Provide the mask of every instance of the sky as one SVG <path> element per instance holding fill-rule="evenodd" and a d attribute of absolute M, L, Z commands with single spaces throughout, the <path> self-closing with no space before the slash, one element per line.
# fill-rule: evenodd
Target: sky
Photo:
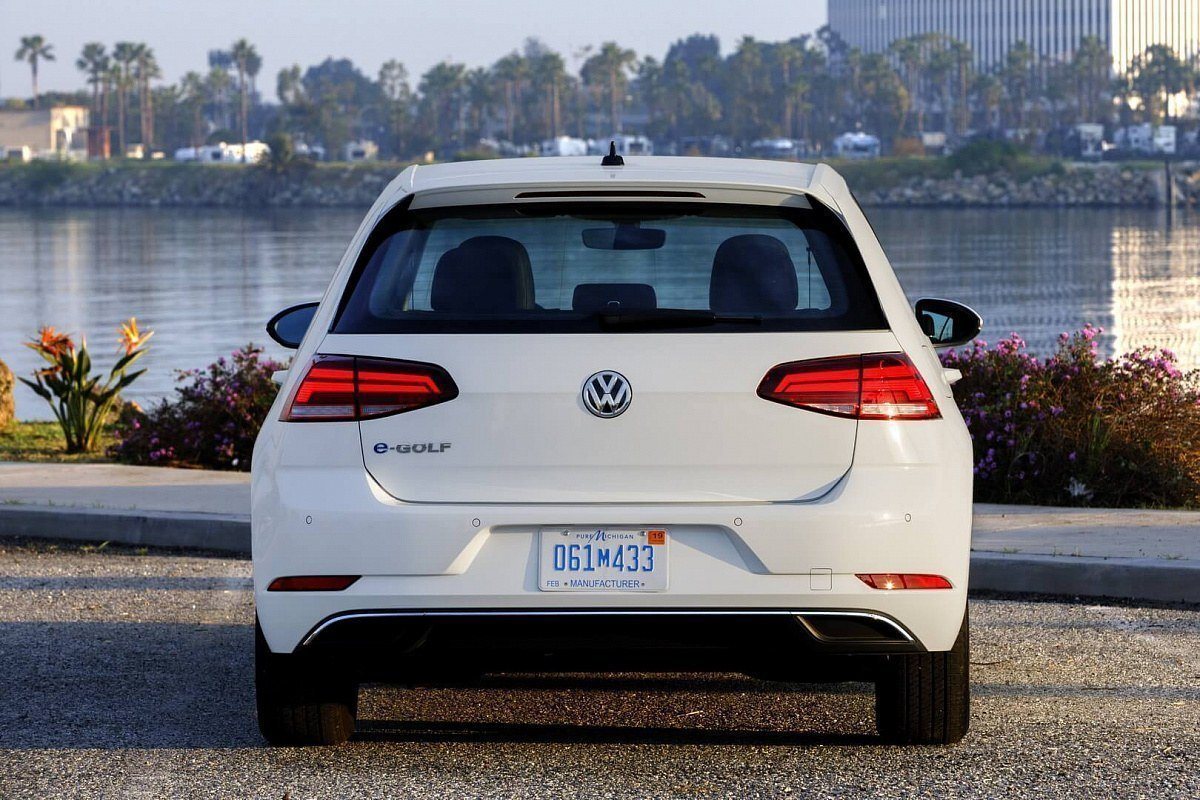
<path fill-rule="evenodd" d="M 418 76 L 432 65 L 448 59 L 474 66 L 488 65 L 534 36 L 563 54 L 571 71 L 578 70 L 582 48 L 610 40 L 661 60 L 671 42 L 694 33 L 717 33 L 725 53 L 745 34 L 773 42 L 816 30 L 826 21 L 826 0 L 558 0 L 291 0 L 0 0 L 0 96 L 29 96 L 29 66 L 12 60 L 22 35 L 41 34 L 53 45 L 57 60 L 39 66 L 40 90 L 74 90 L 86 86 L 74 63 L 84 42 L 99 41 L 110 46 L 119 39 L 147 43 L 153 48 L 167 81 L 174 82 L 188 70 L 207 70 L 206 52 L 245 37 L 256 46 L 264 62 L 259 84 L 272 96 L 276 72 L 296 62 L 306 67 L 332 57 L 347 57 L 373 78 L 384 61 L 394 58 L 405 64 L 415 87 Z"/>

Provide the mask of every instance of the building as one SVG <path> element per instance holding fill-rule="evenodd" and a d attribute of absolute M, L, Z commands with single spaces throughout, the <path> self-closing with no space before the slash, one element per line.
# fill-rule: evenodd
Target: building
<path fill-rule="evenodd" d="M 36 110 L 0 110 L 0 154 L 20 153 L 21 160 L 32 158 L 87 159 L 88 150 L 89 110 L 81 106 L 62 106 Z"/>
<path fill-rule="evenodd" d="M 1169 44 L 1184 60 L 1200 53 L 1200 0 L 829 0 L 828 17 L 830 27 L 851 46 L 867 52 L 884 52 L 893 41 L 924 33 L 941 33 L 968 44 L 974 53 L 976 70 L 988 71 L 1003 63 L 1008 50 L 1019 40 L 1029 44 L 1036 59 L 1069 59 L 1083 37 L 1095 36 L 1110 50 L 1115 70 L 1122 73 L 1134 58 L 1152 44 Z"/>

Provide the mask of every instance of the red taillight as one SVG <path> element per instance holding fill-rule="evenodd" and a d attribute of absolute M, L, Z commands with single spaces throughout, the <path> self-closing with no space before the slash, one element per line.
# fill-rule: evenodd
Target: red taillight
<path fill-rule="evenodd" d="M 458 390 L 450 376 L 440 367 L 423 363 L 345 356 L 316 356 L 298 386 L 282 417 L 283 421 L 349 421 L 387 416 L 448 401 L 457 396 Z"/>
<path fill-rule="evenodd" d="M 758 395 L 769 400 L 821 413 L 860 419 L 931 419 L 941 417 L 936 402 L 921 376 L 906 355 L 889 353 L 838 357 L 782 364 L 769 371 L 758 388 Z"/>
<path fill-rule="evenodd" d="M 911 589 L 951 589 L 952 585 L 949 580 L 942 576 L 931 574 L 913 574 L 876 573 L 872 574 L 857 574 L 858 578 L 870 587 L 882 590 Z"/>
<path fill-rule="evenodd" d="M 342 591 L 357 581 L 362 576 L 290 576 L 275 578 L 268 586 L 268 591 Z"/>

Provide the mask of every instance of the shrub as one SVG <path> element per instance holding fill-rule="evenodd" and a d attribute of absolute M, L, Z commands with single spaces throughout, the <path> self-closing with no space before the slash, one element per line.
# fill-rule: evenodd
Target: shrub
<path fill-rule="evenodd" d="M 1024 154 L 1024 150 L 1015 143 L 1003 140 L 976 139 L 966 144 L 947 158 L 953 169 L 959 170 L 966 175 L 974 175 L 989 174 L 1001 171 L 1013 172 Z"/>
<path fill-rule="evenodd" d="M 53 327 L 42 327 L 37 338 L 26 342 L 26 346 L 38 353 L 49 366 L 35 371 L 33 380 L 21 378 L 22 382 L 48 403 L 64 435 L 67 454 L 89 452 L 96 449 L 98 438 L 119 400 L 119 393 L 135 381 L 145 370 L 129 371 L 130 367 L 147 351 L 146 342 L 154 333 L 139 331 L 136 318 L 131 318 L 119 328 L 120 335 L 118 352 L 124 351 L 106 376 L 94 375 L 86 339 L 77 347 L 70 335 L 58 333 Z"/>
<path fill-rule="evenodd" d="M 943 354 L 943 363 L 964 373 L 954 390 L 974 443 L 976 500 L 990 502 L 1127 507 L 1200 507 L 1200 373 L 1181 374 L 1171 351 L 1144 349 L 1110 360 L 1097 357 L 1096 328 L 1087 325 L 1081 332 L 1062 334 L 1056 353 L 1040 361 L 1026 352 L 1024 342 L 1015 333 L 992 349 L 980 340 L 970 348 Z"/>
<path fill-rule="evenodd" d="M 110 455 L 118 461 L 145 465 L 197 467 L 228 470 L 249 470 L 254 440 L 278 390 L 270 376 L 284 365 L 262 356 L 262 348 L 248 345 L 228 358 L 221 358 L 204 370 L 179 371 L 175 396 L 160 402 L 146 411 L 130 406 L 124 409 L 115 426 L 117 442 L 110 450 Z"/>

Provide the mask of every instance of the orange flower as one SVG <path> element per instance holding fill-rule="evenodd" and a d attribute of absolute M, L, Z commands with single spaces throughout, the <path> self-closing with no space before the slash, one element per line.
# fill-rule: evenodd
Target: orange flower
<path fill-rule="evenodd" d="M 144 345 L 146 341 L 153 336 L 153 331 L 140 332 L 138 328 L 136 317 L 132 317 L 119 327 L 119 346 L 118 350 L 123 349 L 127 355 L 133 352 Z"/>
<path fill-rule="evenodd" d="M 38 337 L 25 343 L 27 347 L 43 353 L 49 357 L 56 358 L 65 351 L 74 351 L 75 345 L 69 334 L 60 333 L 52 326 L 44 326 L 40 328 Z"/>

